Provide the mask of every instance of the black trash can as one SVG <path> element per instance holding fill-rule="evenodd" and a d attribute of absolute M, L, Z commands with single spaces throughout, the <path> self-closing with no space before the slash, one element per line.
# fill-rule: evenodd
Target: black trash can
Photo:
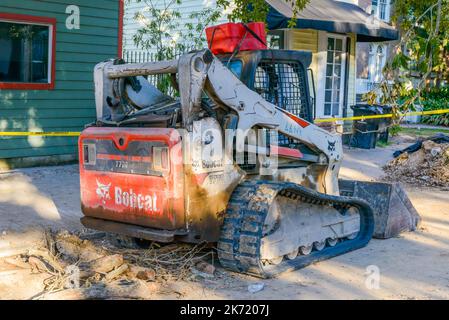
<path fill-rule="evenodd" d="M 378 141 L 382 142 L 387 143 L 389 139 L 389 127 L 391 126 L 392 122 L 392 118 L 379 118 L 378 121 L 379 126 L 378 127 Z M 382 109 L 382 114 L 391 114 L 392 112 L 392 108 L 393 107 L 384 105 L 385 106 L 380 106 Z"/>
<path fill-rule="evenodd" d="M 351 147 L 366 149 L 371 149 L 375 148 L 378 140 L 385 142 L 388 142 L 388 128 L 392 119 L 384 118 L 379 119 L 372 119 L 358 120 L 354 121 L 353 132 L 349 143 Z M 358 104 L 351 107 L 353 109 L 355 117 L 388 114 L 391 112 L 391 107 L 378 105 Z"/>

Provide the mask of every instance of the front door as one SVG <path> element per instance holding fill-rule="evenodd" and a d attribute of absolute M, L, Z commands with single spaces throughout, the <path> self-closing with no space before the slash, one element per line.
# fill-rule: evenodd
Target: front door
<path fill-rule="evenodd" d="M 330 36 L 332 37 L 328 37 L 327 52 L 326 78 L 325 91 L 324 117 L 342 116 L 344 94 L 345 68 L 346 64 L 346 56 L 344 48 L 346 47 L 346 37 Z"/>

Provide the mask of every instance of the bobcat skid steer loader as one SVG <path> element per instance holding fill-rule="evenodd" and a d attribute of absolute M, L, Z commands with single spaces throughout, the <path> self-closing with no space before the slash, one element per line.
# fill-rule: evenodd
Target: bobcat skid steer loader
<path fill-rule="evenodd" d="M 233 56 L 215 56 L 207 49 L 182 55 L 179 60 L 138 64 L 125 64 L 117 59 L 97 64 L 95 71 L 97 121 L 84 130 L 79 140 L 82 209 L 85 227 L 163 243 L 180 242 L 216 244 L 221 264 L 228 269 L 261 277 L 271 277 L 279 273 L 303 267 L 311 263 L 336 256 L 365 246 L 375 233 L 382 237 L 388 237 L 406 229 L 413 229 L 417 223 L 416 213 L 406 197 L 397 186 L 338 180 L 343 154 L 341 136 L 330 133 L 313 124 L 313 106 L 307 69 L 311 62 L 311 54 L 306 52 L 275 50 L 246 51 Z M 151 85 L 147 77 L 155 77 L 160 81 L 170 82 L 174 92 L 172 96 L 164 94 Z"/>

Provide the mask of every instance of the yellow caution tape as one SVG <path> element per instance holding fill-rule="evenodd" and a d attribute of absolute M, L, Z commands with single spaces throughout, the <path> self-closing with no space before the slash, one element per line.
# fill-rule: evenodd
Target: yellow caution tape
<path fill-rule="evenodd" d="M 318 123 L 336 122 L 339 121 L 355 121 L 360 120 L 373 119 L 392 118 L 394 114 L 383 114 L 382 115 L 378 115 L 356 116 L 354 117 L 336 118 L 317 119 L 313 122 Z M 444 114 L 449 113 L 449 109 L 444 109 L 442 110 L 426 111 L 416 112 L 400 113 L 399 116 L 431 115 Z"/>
<path fill-rule="evenodd" d="M 33 136 L 62 137 L 78 137 L 80 134 L 80 132 L 0 132 L 0 136 Z"/>
<path fill-rule="evenodd" d="M 0 132 L 0 136 L 31 136 L 54 137 L 76 137 L 80 136 L 81 132 Z M 351 121 L 371 119 L 392 118 L 394 114 L 384 114 L 382 115 L 358 116 L 353 117 L 337 118 L 316 119 L 314 122 L 317 123 L 322 123 L 342 121 Z M 431 115 L 444 114 L 449 113 L 449 109 L 440 110 L 417 112 L 411 112 L 398 115 L 402 116 L 427 115 Z"/>

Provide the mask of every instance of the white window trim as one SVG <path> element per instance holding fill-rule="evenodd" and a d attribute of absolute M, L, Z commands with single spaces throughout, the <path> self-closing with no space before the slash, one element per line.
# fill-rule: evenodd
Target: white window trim
<path fill-rule="evenodd" d="M 317 80 L 318 84 L 317 93 L 317 107 L 316 114 L 317 118 L 333 118 L 333 115 L 324 115 L 325 107 L 326 76 L 327 60 L 327 48 L 328 38 L 343 39 L 342 71 L 340 94 L 339 116 L 341 116 L 343 111 L 344 106 L 344 102 L 346 74 L 346 67 L 348 56 L 346 51 L 347 43 L 348 36 L 339 34 L 327 33 L 325 31 L 319 42 L 319 53 L 324 56 L 320 58 L 324 61 L 319 63 L 318 79 Z"/>

